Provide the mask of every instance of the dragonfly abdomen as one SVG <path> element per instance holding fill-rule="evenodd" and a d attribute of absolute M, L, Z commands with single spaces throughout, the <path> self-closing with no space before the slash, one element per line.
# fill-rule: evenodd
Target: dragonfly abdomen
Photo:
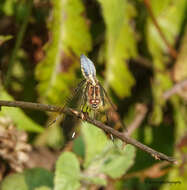
<path fill-rule="evenodd" d="M 90 81 L 94 84 L 96 84 L 96 70 L 94 65 L 93 62 L 84 55 L 81 55 L 81 69 L 82 73 L 85 78 L 85 79 Z"/>

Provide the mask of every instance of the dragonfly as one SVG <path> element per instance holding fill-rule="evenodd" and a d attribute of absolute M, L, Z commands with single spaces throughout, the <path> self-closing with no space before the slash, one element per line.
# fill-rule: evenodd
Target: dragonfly
<path fill-rule="evenodd" d="M 105 106 L 105 100 L 107 100 L 109 102 L 113 109 L 116 109 L 114 105 L 107 94 L 105 90 L 102 86 L 98 80 L 96 76 L 96 71 L 95 67 L 93 63 L 89 58 L 82 54 L 80 58 L 81 68 L 82 73 L 85 79 L 82 81 L 80 83 L 77 90 L 79 90 L 79 88 L 83 87 L 82 94 L 82 112 L 84 108 L 87 103 L 87 108 L 89 108 L 95 112 L 99 110 L 100 108 Z"/>
<path fill-rule="evenodd" d="M 89 114 L 91 111 L 93 114 L 94 119 L 102 112 L 104 112 L 108 123 L 109 119 L 105 106 L 109 104 L 113 111 L 116 111 L 116 107 L 111 100 L 108 95 L 106 91 L 103 87 L 99 81 L 96 76 L 96 70 L 94 65 L 92 61 L 87 57 L 83 54 L 82 54 L 80 58 L 80 62 L 82 74 L 84 78 L 78 85 L 74 92 L 74 99 L 76 99 L 80 108 L 81 112 Z M 70 99 L 69 103 L 70 102 L 73 102 L 74 106 L 75 106 L 74 102 Z"/>
<path fill-rule="evenodd" d="M 96 76 L 96 70 L 94 64 L 88 57 L 83 54 L 80 57 L 80 62 L 82 74 L 84 78 L 77 86 L 74 91 L 73 96 L 66 102 L 69 102 L 69 107 L 76 108 L 77 108 L 77 105 L 80 106 L 80 111 L 88 114 L 92 111 L 94 119 L 96 119 L 96 116 L 99 115 L 104 108 L 106 104 L 109 104 L 112 109 L 112 110 L 116 112 L 116 107 L 111 100 L 108 95 L 106 91 L 99 81 Z M 109 120 L 109 119 L 108 115 L 106 111 L 104 111 L 106 118 L 107 124 Z M 52 122 L 56 122 L 57 118 Z M 73 135 L 74 137 L 74 132 Z"/>

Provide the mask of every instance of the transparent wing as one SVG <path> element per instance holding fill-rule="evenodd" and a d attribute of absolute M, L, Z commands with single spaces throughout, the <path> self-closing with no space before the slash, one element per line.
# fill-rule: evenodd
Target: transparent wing
<path fill-rule="evenodd" d="M 117 108 L 116 106 L 112 101 L 108 95 L 106 91 L 102 86 L 99 82 L 99 84 L 101 93 L 102 100 L 104 105 L 105 106 L 108 108 L 104 111 L 106 115 L 107 124 L 109 124 L 109 125 L 114 127 L 116 129 L 124 130 L 125 128 L 125 126 L 122 121 L 118 113 L 117 112 Z M 108 104 L 109 105 L 108 107 L 106 106 Z"/>
<path fill-rule="evenodd" d="M 73 95 L 70 99 L 69 97 L 65 106 L 75 109 L 79 111 L 81 111 L 82 104 L 86 104 L 86 98 L 84 94 L 85 84 L 86 86 L 86 80 L 82 80 L 78 85 L 77 87 L 74 91 Z M 65 115 L 61 126 L 62 126 L 63 131 L 64 135 L 65 136 L 67 140 L 72 139 L 72 133 L 74 136 L 74 131 L 75 131 L 74 127 L 79 123 L 79 120 L 77 118 L 70 115 Z"/>
<path fill-rule="evenodd" d="M 72 108 L 78 108 L 83 101 L 84 101 L 83 98 L 85 98 L 84 95 L 84 90 L 86 83 L 86 79 L 83 80 L 78 84 L 73 93 L 71 97 L 70 95 L 70 98 L 67 98 L 65 106 Z"/>
<path fill-rule="evenodd" d="M 100 83 L 99 84 L 101 90 L 101 94 L 102 100 L 104 103 L 105 105 L 106 101 L 105 103 L 106 100 L 111 106 L 114 111 L 117 111 L 117 106 L 116 108 L 115 103 L 114 105 L 111 99 L 110 99 L 107 93 Z"/>
<path fill-rule="evenodd" d="M 71 96 L 66 99 L 66 103 L 65 103 L 64 107 L 69 107 L 74 109 L 78 109 L 79 111 L 80 104 L 85 101 L 83 97 L 83 93 L 85 86 L 86 81 L 85 79 L 81 81 L 74 90 Z M 68 115 L 64 115 L 64 117 L 61 123 L 62 123 L 61 126 L 63 130 L 63 132 L 66 138 L 70 138 L 68 137 L 72 136 L 72 130 L 77 122 L 79 121 L 75 117 Z M 59 113 L 59 114 L 53 121 L 48 124 L 48 127 L 55 123 L 57 120 L 61 118 L 63 113 Z"/>
<path fill-rule="evenodd" d="M 64 102 L 66 102 L 64 106 L 64 107 L 77 108 L 79 105 L 80 100 L 82 99 L 81 94 L 83 90 L 83 87 L 86 81 L 85 79 L 81 81 L 74 90 L 71 96 L 69 97 L 67 97 L 66 101 Z M 62 114 L 59 114 L 55 119 L 50 122 L 49 123 L 47 126 L 48 127 L 55 123 L 58 119 L 60 119 Z"/>

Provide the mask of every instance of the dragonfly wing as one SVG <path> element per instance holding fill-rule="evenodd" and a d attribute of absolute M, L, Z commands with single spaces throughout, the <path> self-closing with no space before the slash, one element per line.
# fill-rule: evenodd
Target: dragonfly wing
<path fill-rule="evenodd" d="M 65 106 L 75 109 L 79 110 L 80 112 L 82 105 L 82 104 L 86 104 L 86 98 L 84 93 L 86 86 L 86 80 L 84 79 L 78 84 L 76 89 L 75 89 L 73 94 L 71 98 L 69 98 Z M 72 134 L 74 134 L 74 128 L 79 122 L 79 121 L 76 117 L 69 115 L 65 115 L 64 119 L 62 123 L 62 127 L 64 135 L 68 141 L 69 140 L 72 139 Z"/>
<path fill-rule="evenodd" d="M 69 98 L 68 99 L 65 105 L 65 107 L 68 107 L 79 110 L 79 112 L 81 108 L 80 107 L 83 101 L 84 103 L 85 99 L 84 101 L 83 93 L 85 88 L 86 80 L 82 80 L 77 86 L 74 91 L 71 97 Z M 75 134 L 75 130 L 74 128 L 79 122 L 79 121 L 76 117 L 69 115 L 65 115 L 62 122 L 61 126 L 63 131 L 64 137 L 65 135 L 66 140 L 71 140 L 72 138 L 72 134 Z"/>
<path fill-rule="evenodd" d="M 112 101 L 109 97 L 106 91 L 102 86 L 99 82 L 99 84 L 101 93 L 102 100 L 104 105 L 105 105 L 105 97 L 107 102 L 108 101 L 114 111 L 118 110 L 117 109 L 115 105 L 114 105 Z"/>
<path fill-rule="evenodd" d="M 66 102 L 64 106 L 65 107 L 77 108 L 79 103 L 79 101 L 81 97 L 81 93 L 86 80 L 85 79 L 83 80 L 79 83 L 75 89 L 72 94 L 72 96 L 68 97 L 66 100 Z M 55 122 L 61 118 L 62 113 L 60 113 L 55 119 L 50 122 L 49 123 L 47 126 L 48 127 L 55 123 Z"/>
<path fill-rule="evenodd" d="M 115 104 L 114 105 L 112 101 L 109 97 L 106 91 L 102 86 L 103 85 L 99 84 L 100 86 L 101 92 L 101 96 L 103 96 L 103 101 L 105 105 L 108 102 L 112 109 L 112 111 L 107 111 L 107 110 L 105 111 L 107 122 L 108 123 L 110 124 L 111 122 L 114 123 L 110 125 L 114 125 L 114 128 L 119 129 L 119 128 L 123 130 L 125 129 L 125 127 L 118 113 L 117 112 L 117 108 Z"/>
<path fill-rule="evenodd" d="M 69 97 L 71 98 L 68 97 L 66 101 L 65 107 L 68 107 L 75 108 L 79 107 L 82 100 L 83 93 L 85 86 L 86 81 L 85 79 L 81 81 L 77 86 L 72 94 L 73 95 Z"/>

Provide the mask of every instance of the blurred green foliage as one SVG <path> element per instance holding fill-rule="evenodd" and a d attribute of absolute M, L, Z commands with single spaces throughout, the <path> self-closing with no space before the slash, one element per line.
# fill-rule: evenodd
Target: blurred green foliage
<path fill-rule="evenodd" d="M 81 0 L 72 0 L 68 1 L 53 1 L 53 17 L 49 25 L 50 34 L 52 37 L 51 39 L 45 47 L 46 51 L 45 50 L 46 55 L 44 59 L 37 65 L 36 72 L 36 78 L 40 81 L 38 85 L 38 91 L 40 95 L 41 100 L 50 103 L 57 104 L 62 102 L 70 93 L 70 88 L 75 82 L 75 69 L 78 65 L 78 61 L 71 55 L 71 51 L 72 52 L 79 57 L 81 53 L 85 53 L 91 49 L 91 37 L 88 30 L 88 26 L 86 24 L 86 20 L 82 16 L 84 9 Z M 63 60 L 68 65 L 62 65 L 61 63 Z"/>
<path fill-rule="evenodd" d="M 53 174 L 50 172 L 44 169 L 40 168 L 34 168 L 36 169 L 32 169 L 26 170 L 22 173 L 13 174 L 7 177 L 3 182 L 1 186 L 1 189 L 4 190 L 14 189 L 27 190 L 34 190 L 37 188 L 44 186 L 51 188 L 53 187 Z"/>
<path fill-rule="evenodd" d="M 49 128 L 45 128 L 48 122 L 53 119 L 56 115 L 14 108 L 2 107 L 0 113 L 1 117 L 6 116 L 10 117 L 17 129 L 26 131 L 29 137 L 28 143 L 34 148 L 45 147 L 52 155 L 59 154 L 57 162 L 53 161 L 53 168 L 51 172 L 41 168 L 27 169 L 20 173 L 9 174 L 13 172 L 6 160 L 0 159 L 0 181 L 2 177 L 1 190 L 10 190 L 14 189 L 25 190 L 63 190 L 84 188 L 88 189 L 92 188 L 115 189 L 119 190 L 126 189 L 150 190 L 155 189 L 183 189 L 187 188 L 186 179 L 186 151 L 187 147 L 186 140 L 187 90 L 184 88 L 167 100 L 163 97 L 164 92 L 170 89 L 176 83 L 187 78 L 187 26 L 187 0 L 181 0 L 98 0 L 18 0 L 0 0 L 0 16 L 1 20 L 0 33 L 0 58 L 1 62 L 0 69 L 0 100 L 18 100 L 60 105 L 65 105 L 67 98 L 71 97 L 74 89 L 82 77 L 81 75 L 79 59 L 82 53 L 88 55 L 95 65 L 97 70 L 97 76 L 118 108 L 118 113 L 121 118 L 129 127 L 140 112 L 136 112 L 136 105 L 140 103 L 146 106 L 148 110 L 142 122 L 132 135 L 136 139 L 166 154 L 175 156 L 179 162 L 178 166 L 169 165 L 165 168 L 160 167 L 157 162 L 149 155 L 129 145 L 125 145 L 116 138 L 113 143 L 103 131 L 87 123 L 81 123 L 73 118 L 69 120 L 63 115 L 64 122 L 59 121 Z M 72 130 L 76 131 L 76 137 L 70 141 L 67 137 L 72 135 Z M 46 156 L 46 169 L 51 160 L 56 160 Z M 177 59 L 171 52 L 172 47 L 177 50 Z M 180 184 L 170 185 L 178 180 Z M 164 40 L 161 35 L 159 29 L 163 32 Z M 114 118 L 114 125 L 119 120 Z M 39 161 L 42 155 L 38 153 Z"/>

